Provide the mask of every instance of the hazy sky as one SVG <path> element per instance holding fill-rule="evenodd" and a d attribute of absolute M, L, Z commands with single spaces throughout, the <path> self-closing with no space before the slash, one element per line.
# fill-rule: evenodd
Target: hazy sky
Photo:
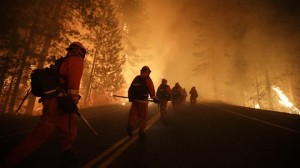
<path fill-rule="evenodd" d="M 205 98 L 214 98 L 214 90 L 215 82 L 220 94 L 231 95 L 239 100 L 238 95 L 235 91 L 240 89 L 238 84 L 241 79 L 246 78 L 249 82 L 253 82 L 254 66 L 259 66 L 259 72 L 263 72 L 263 67 L 267 67 L 273 77 L 277 74 L 282 73 L 286 70 L 285 63 L 294 57 L 299 56 L 300 42 L 299 44 L 300 35 L 299 31 L 300 21 L 300 1 L 292 0 L 252 0 L 248 1 L 242 0 L 183 0 L 179 1 L 169 0 L 147 0 L 147 11 L 150 17 L 149 24 L 149 30 L 151 49 L 150 54 L 152 57 L 142 63 L 151 67 L 152 71 L 151 76 L 157 88 L 162 78 L 166 78 L 171 86 L 178 82 L 188 90 L 195 85 Z M 201 65 L 196 76 L 194 70 L 197 65 Z M 200 57 L 195 57 L 195 52 Z"/>

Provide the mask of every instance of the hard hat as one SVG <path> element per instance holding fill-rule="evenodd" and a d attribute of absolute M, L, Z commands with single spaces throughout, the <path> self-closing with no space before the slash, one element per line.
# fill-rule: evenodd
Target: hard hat
<path fill-rule="evenodd" d="M 80 54 L 84 59 L 86 52 L 86 50 L 83 45 L 79 42 L 74 42 L 70 44 L 68 48 L 65 49 L 68 51 L 74 49 L 79 48 L 82 53 Z"/>
<path fill-rule="evenodd" d="M 139 71 L 146 71 L 151 72 L 150 68 L 147 66 L 143 66 L 141 70 Z"/>
<path fill-rule="evenodd" d="M 75 49 L 73 48 L 78 48 L 78 47 L 85 50 L 85 49 L 81 43 L 79 42 L 74 42 L 70 44 L 68 48 L 66 48 L 66 50 Z"/>

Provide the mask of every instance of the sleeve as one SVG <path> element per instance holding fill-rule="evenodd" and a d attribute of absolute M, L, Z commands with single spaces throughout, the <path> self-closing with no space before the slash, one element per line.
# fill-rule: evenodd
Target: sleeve
<path fill-rule="evenodd" d="M 149 77 L 146 82 L 149 92 L 151 98 L 154 98 L 155 96 L 155 91 L 153 82 L 151 78 Z"/>
<path fill-rule="evenodd" d="M 80 98 L 79 91 L 81 78 L 83 73 L 83 61 L 82 59 L 78 57 L 72 56 L 73 57 L 69 57 L 63 64 L 62 70 L 66 72 L 65 74 L 67 82 L 67 89 L 68 94 L 72 96 L 76 102 L 78 102 Z"/>

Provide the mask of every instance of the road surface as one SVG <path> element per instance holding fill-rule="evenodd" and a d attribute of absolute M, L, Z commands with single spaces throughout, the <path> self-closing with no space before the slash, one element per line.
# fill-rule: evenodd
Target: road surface
<path fill-rule="evenodd" d="M 142 168 L 156 168 L 221 167 L 265 167 L 300 168 L 300 116 L 284 113 L 261 110 L 210 102 L 201 102 L 194 109 L 187 104 L 174 112 L 169 104 L 166 118 L 160 118 L 157 105 L 149 103 L 149 120 L 145 138 L 141 139 L 136 135 L 130 138 L 126 134 L 126 129 L 129 106 L 116 104 L 83 109 L 81 113 L 100 135 L 98 137 L 78 118 L 78 139 L 74 147 L 79 153 L 79 160 L 67 166 L 70 167 L 79 167 Z M 2 115 L 0 119 L 0 139 L 1 147 L 0 155 L 1 159 L 30 131 L 35 127 L 38 121 L 38 117 L 31 117 Z M 46 168 L 61 167 L 59 163 L 60 157 L 58 143 L 58 137 L 55 132 L 52 138 L 17 167 L 41 167 Z"/>

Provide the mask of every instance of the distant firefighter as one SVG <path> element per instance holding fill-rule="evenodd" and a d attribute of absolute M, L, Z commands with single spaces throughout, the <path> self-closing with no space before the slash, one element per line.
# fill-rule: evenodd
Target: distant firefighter
<path fill-rule="evenodd" d="M 183 88 L 182 102 L 183 103 L 185 103 L 186 102 L 187 92 L 185 88 Z"/>
<path fill-rule="evenodd" d="M 157 90 L 156 95 L 159 100 L 160 104 L 160 111 L 161 117 L 164 117 L 166 114 L 166 110 L 168 101 L 172 100 L 171 99 L 171 89 L 169 85 L 168 86 L 167 81 L 166 79 L 162 79 L 162 81 L 160 85 Z"/>
<path fill-rule="evenodd" d="M 145 129 L 147 124 L 148 106 L 148 97 L 150 96 L 153 100 L 156 103 L 160 103 L 159 102 L 155 94 L 155 89 L 152 80 L 149 75 L 150 75 L 151 71 L 149 67 L 148 66 L 144 66 L 140 71 L 140 75 L 136 76 L 133 80 L 129 88 L 128 93 L 129 101 L 132 103 L 129 111 L 129 115 L 127 129 L 127 133 L 131 138 L 133 130 L 137 125 L 139 128 L 138 136 L 139 135 L 142 139 L 145 135 L 144 129 Z"/>
<path fill-rule="evenodd" d="M 198 94 L 196 89 L 195 86 L 193 86 L 190 91 L 189 93 L 190 95 L 190 102 L 192 106 L 196 105 Z"/>
<path fill-rule="evenodd" d="M 180 83 L 176 83 L 174 87 L 172 88 L 171 93 L 171 98 L 174 111 L 175 110 L 177 110 L 179 106 L 180 106 L 182 101 L 182 97 L 183 93 L 182 88 L 179 84 Z"/>

